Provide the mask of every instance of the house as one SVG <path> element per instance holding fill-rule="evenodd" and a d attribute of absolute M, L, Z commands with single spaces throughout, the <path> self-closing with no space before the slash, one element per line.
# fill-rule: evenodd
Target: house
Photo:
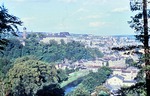
<path fill-rule="evenodd" d="M 135 67 L 129 67 L 125 69 L 114 69 L 113 71 L 113 75 L 119 75 L 123 77 L 125 78 L 123 79 L 130 81 L 134 79 L 137 75 L 139 71 L 139 69 Z"/>
<path fill-rule="evenodd" d="M 129 67 L 127 68 L 122 70 L 122 75 L 126 80 L 130 81 L 134 79 L 137 75 L 139 71 L 139 69 L 135 67 Z"/>
<path fill-rule="evenodd" d="M 105 84 L 105 86 L 111 90 L 117 90 L 124 86 L 131 86 L 137 83 L 136 82 L 135 80 L 128 80 L 123 77 L 124 76 L 118 75 L 113 75 L 111 76 L 107 79 L 107 80 Z"/>
<path fill-rule="evenodd" d="M 131 86 L 135 84 L 137 82 L 134 80 L 129 80 L 131 81 L 125 80 L 123 82 L 123 86 Z"/>
<path fill-rule="evenodd" d="M 114 69 L 113 71 L 113 75 L 121 75 L 122 73 L 122 69 Z"/>
<path fill-rule="evenodd" d="M 119 86 L 120 88 L 123 84 L 124 77 L 123 77 L 119 75 L 113 75 L 111 76 L 107 79 L 106 84 L 114 86 Z"/>

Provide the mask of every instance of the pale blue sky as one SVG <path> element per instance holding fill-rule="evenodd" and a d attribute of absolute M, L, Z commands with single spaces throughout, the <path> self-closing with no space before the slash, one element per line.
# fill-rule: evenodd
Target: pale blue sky
<path fill-rule="evenodd" d="M 65 31 L 72 33 L 90 34 L 101 35 L 117 35 L 126 34 L 124 35 L 130 34 L 134 34 L 133 30 L 131 29 L 127 23 L 130 19 L 130 17 L 132 13 L 130 10 L 129 5 L 129 0 L 0 0 L 1 4 L 4 4 L 7 9 L 8 7 L 9 13 L 10 13 L 18 17 L 24 22 L 23 26 L 27 27 L 27 31 L 39 32 L 53 32 L 53 33 Z M 20 27 L 21 32 L 23 27 Z"/>

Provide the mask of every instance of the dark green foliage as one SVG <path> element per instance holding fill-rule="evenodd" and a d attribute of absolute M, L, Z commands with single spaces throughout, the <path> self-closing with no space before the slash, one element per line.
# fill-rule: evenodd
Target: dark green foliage
<path fill-rule="evenodd" d="M 150 95 L 146 95 L 146 83 L 144 82 L 140 82 L 130 87 L 125 87 L 121 88 L 119 92 L 121 92 L 122 96 L 148 96 Z"/>
<path fill-rule="evenodd" d="M 7 45 L 4 51 L 3 51 L 3 53 L 1 54 L 2 57 L 5 57 L 9 59 L 11 59 L 13 57 L 13 58 L 18 58 L 18 57 L 21 57 L 23 55 L 21 53 L 23 46 L 20 42 L 19 40 L 16 39 L 10 39 L 9 42 Z M 6 52 L 5 50 L 7 50 Z M 10 56 L 9 56 L 10 55 Z M 9 58 L 8 58 L 9 57 Z"/>
<path fill-rule="evenodd" d="M 59 69 L 57 70 L 58 76 L 59 81 L 58 79 L 59 82 L 66 81 L 68 79 L 68 75 L 67 75 L 65 70 Z"/>
<path fill-rule="evenodd" d="M 1 39 L 0 42 L 0 50 L 1 54 L 3 49 L 4 51 L 4 49 L 8 43 L 9 41 L 6 39 Z"/>
<path fill-rule="evenodd" d="M 19 19 L 18 17 L 11 15 L 8 13 L 8 9 L 5 8 L 3 4 L 1 7 L 0 5 L 0 50 L 4 50 L 5 44 L 6 46 L 8 42 L 7 38 L 6 40 L 5 38 L 10 36 L 10 34 L 16 36 L 18 35 L 14 32 L 16 32 L 18 30 L 17 25 L 21 25 L 22 23 Z"/>
<path fill-rule="evenodd" d="M 107 66 L 109 66 L 109 62 L 107 60 L 106 65 Z"/>
<path fill-rule="evenodd" d="M 137 75 L 135 79 L 137 82 L 146 82 L 145 79 L 145 78 L 144 75 L 145 77 L 144 72 L 145 74 L 144 70 L 140 70 Z"/>
<path fill-rule="evenodd" d="M 37 91 L 36 96 L 64 96 L 64 90 L 61 88 L 60 87 L 58 84 L 50 84 L 52 85 L 44 86 L 43 87 L 43 88 Z"/>
<path fill-rule="evenodd" d="M 131 58 L 126 58 L 125 63 L 129 65 L 129 66 L 133 66 L 134 64 L 134 60 Z"/>
<path fill-rule="evenodd" d="M 16 28 L 17 29 L 18 29 L 17 26 L 17 25 L 21 25 L 22 23 L 19 19 L 18 17 L 11 15 L 8 13 L 8 9 L 6 9 L 3 5 L 1 6 L 0 7 L 0 21 L 1 19 L 0 26 L 0 31 L 1 33 L 5 32 L 3 33 L 12 32 L 15 36 L 15 32 L 14 34 Z"/>
<path fill-rule="evenodd" d="M 105 82 L 110 74 L 112 73 L 112 70 L 110 68 L 106 67 L 101 67 L 103 68 L 99 68 L 98 71 L 99 72 L 90 72 L 85 78 L 82 82 L 83 86 L 89 91 L 92 92 L 96 86 L 98 86 Z"/>
<path fill-rule="evenodd" d="M 16 87 L 12 90 L 9 92 L 8 91 L 8 96 L 32 96 L 32 92 L 31 91 L 28 95 L 26 92 L 25 87 L 23 83 L 23 82 L 20 81 Z"/>
<path fill-rule="evenodd" d="M 140 49 L 144 47 L 141 45 L 136 46 L 134 45 L 128 45 L 130 46 L 117 47 L 112 47 L 112 50 L 125 51 L 131 50 L 136 48 L 140 48 Z"/>
<path fill-rule="evenodd" d="M 51 41 L 47 44 L 41 42 L 41 44 L 38 39 L 39 38 L 30 40 L 32 38 L 25 40 L 26 45 L 24 47 L 20 42 L 20 41 L 15 39 L 11 39 L 6 49 L 1 56 L 6 57 L 10 59 L 14 59 L 20 57 L 28 55 L 33 55 L 40 59 L 40 60 L 48 62 L 61 62 L 65 59 L 71 60 L 72 62 L 83 59 L 87 59 L 87 60 L 91 59 L 91 60 L 96 58 L 97 57 L 102 57 L 103 55 L 98 49 L 84 48 L 86 47 L 82 44 L 78 42 L 73 41 L 66 44 L 61 41 L 61 44 L 59 44 L 55 41 L 53 40 Z"/>
<path fill-rule="evenodd" d="M 11 61 L 6 58 L 0 58 L 0 78 L 4 78 L 9 69 L 13 66 L 12 65 Z"/>

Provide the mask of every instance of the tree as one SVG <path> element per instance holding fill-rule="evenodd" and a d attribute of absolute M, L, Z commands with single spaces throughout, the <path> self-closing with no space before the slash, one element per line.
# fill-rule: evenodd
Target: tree
<path fill-rule="evenodd" d="M 9 69 L 12 67 L 12 64 L 10 60 L 6 58 L 0 58 L 0 77 L 3 78 L 4 78 Z"/>
<path fill-rule="evenodd" d="M 134 62 L 135 61 L 131 58 L 126 58 L 125 61 L 125 63 L 129 65 L 130 67 Z"/>
<path fill-rule="evenodd" d="M 69 78 L 68 77 L 65 70 L 59 69 L 57 71 L 59 79 L 59 82 L 65 81 Z"/>
<path fill-rule="evenodd" d="M 95 90 L 96 94 L 100 94 L 98 96 L 109 96 L 109 94 L 110 90 L 105 87 L 101 85 L 96 87 L 95 86 Z M 102 95 L 102 94 L 103 94 L 104 95 Z"/>
<path fill-rule="evenodd" d="M 8 72 L 5 80 L 6 80 L 8 88 L 5 89 L 11 90 L 12 96 L 20 96 L 19 93 L 21 94 L 23 89 L 24 94 L 28 94 L 26 95 L 30 96 L 31 93 L 32 94 L 31 96 L 35 95 L 37 91 L 38 90 L 44 86 L 48 86 L 47 85 L 59 83 L 58 79 L 61 78 L 58 75 L 57 71 L 55 67 L 56 66 L 51 65 L 41 61 L 37 60 L 30 56 L 26 56 L 26 57 L 19 58 L 16 60 L 14 65 Z"/>
<path fill-rule="evenodd" d="M 149 41 L 148 22 L 147 3 L 148 3 L 147 0 L 130 0 L 130 5 L 131 11 L 135 11 L 139 10 L 143 11 L 137 14 L 133 17 L 131 17 L 132 19 L 133 20 L 129 21 L 130 27 L 134 29 L 136 33 L 137 32 L 138 34 L 136 36 L 137 39 L 142 42 L 144 46 L 145 58 L 145 64 L 146 68 L 148 66 L 150 66 L 149 55 L 150 54 L 149 49 Z M 150 95 L 150 70 L 146 70 L 146 81 L 147 95 Z"/>
<path fill-rule="evenodd" d="M 65 94 L 64 95 L 64 90 L 61 88 L 60 87 L 58 84 L 50 84 L 52 85 L 45 86 L 41 89 L 37 91 L 36 96 L 64 96 Z M 20 96 L 22 96 L 21 94 Z"/>
<path fill-rule="evenodd" d="M 150 96 L 148 95 L 150 94 L 146 95 L 147 94 L 146 91 L 146 86 L 145 82 L 141 82 L 139 83 L 138 83 L 134 85 L 133 85 L 130 87 L 123 87 L 120 89 L 118 93 L 121 93 L 121 96 Z"/>
<path fill-rule="evenodd" d="M 96 86 L 102 85 L 107 79 L 110 75 L 112 72 L 113 71 L 109 68 L 105 66 L 100 68 L 99 67 L 98 72 L 91 72 L 86 76 L 85 77 L 83 81 L 81 82 L 84 87 L 85 88 L 89 91 L 92 92 Z"/>
<path fill-rule="evenodd" d="M 74 91 L 66 95 L 67 96 L 90 96 L 90 93 L 83 87 L 77 87 Z"/>
<path fill-rule="evenodd" d="M 6 45 L 8 41 L 8 40 L 4 38 L 8 36 L 11 34 L 15 36 L 17 36 L 16 31 L 18 31 L 18 29 L 17 25 L 21 25 L 22 23 L 19 18 L 13 15 L 11 15 L 8 13 L 8 9 L 5 8 L 4 5 L 0 6 L 0 50 L 3 50 L 4 49 L 4 45 Z"/>

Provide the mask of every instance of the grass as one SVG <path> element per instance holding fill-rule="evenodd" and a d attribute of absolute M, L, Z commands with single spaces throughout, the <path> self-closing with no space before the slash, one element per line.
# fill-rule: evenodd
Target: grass
<path fill-rule="evenodd" d="M 83 77 L 89 73 L 89 70 L 81 70 L 74 72 L 70 74 L 69 75 L 68 80 L 67 81 L 63 81 L 60 85 L 61 87 L 65 87 L 66 86 L 72 82 L 82 77 Z"/>

